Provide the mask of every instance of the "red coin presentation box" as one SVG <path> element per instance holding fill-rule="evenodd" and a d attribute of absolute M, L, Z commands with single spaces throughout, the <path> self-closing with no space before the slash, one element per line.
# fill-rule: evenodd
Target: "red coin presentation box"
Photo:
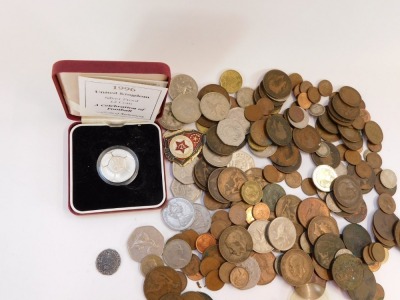
<path fill-rule="evenodd" d="M 57 62 L 53 65 L 52 77 L 67 117 L 75 122 L 69 127 L 68 160 L 69 209 L 76 215 L 155 208 L 162 206 L 166 198 L 164 166 L 162 147 L 161 131 L 155 121 L 163 109 L 171 76 L 169 67 L 165 63 L 151 62 L 78 61 L 66 60 Z"/>

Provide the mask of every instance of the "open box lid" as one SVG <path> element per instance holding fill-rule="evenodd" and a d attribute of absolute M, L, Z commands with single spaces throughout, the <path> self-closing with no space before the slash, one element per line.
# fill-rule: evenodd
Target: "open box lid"
<path fill-rule="evenodd" d="M 52 77 L 67 117 L 71 120 L 94 123 L 128 123 L 153 122 L 162 110 L 166 97 L 171 75 L 169 66 L 163 63 L 155 62 L 94 61 L 63 60 L 55 63 L 52 70 Z"/>

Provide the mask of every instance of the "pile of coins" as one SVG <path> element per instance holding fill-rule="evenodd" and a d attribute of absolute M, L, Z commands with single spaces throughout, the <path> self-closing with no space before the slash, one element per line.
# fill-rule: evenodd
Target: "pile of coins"
<path fill-rule="evenodd" d="M 334 93 L 332 84 L 327 80 L 320 81 L 316 87 L 296 73 L 289 75 L 279 70 L 268 70 L 256 89 L 242 86 L 242 78 L 237 71 L 229 70 L 222 73 L 219 84 L 209 84 L 199 90 L 196 81 L 183 73 L 172 78 L 169 90 L 171 101 L 165 105 L 163 116 L 157 121 L 165 129 L 164 148 L 171 163 L 174 177 L 171 188 L 174 197 L 168 201 L 161 214 L 165 224 L 171 229 L 180 232 L 164 243 L 164 239 L 156 228 L 149 226 L 136 228 L 127 242 L 131 258 L 140 263 L 144 277 L 144 293 L 147 299 L 211 299 L 207 294 L 196 292 L 183 292 L 189 279 L 198 282 L 204 278 L 204 285 L 214 292 L 228 283 L 239 290 L 270 283 L 278 273 L 303 299 L 315 299 L 323 294 L 327 281 L 332 280 L 353 299 L 383 299 L 383 289 L 376 281 L 373 273 L 388 259 L 388 249 L 400 244 L 400 222 L 395 213 L 396 206 L 393 197 L 397 188 L 397 178 L 393 171 L 381 168 L 382 160 L 378 152 L 382 149 L 383 133 L 378 124 L 372 121 L 361 96 L 355 88 L 344 86 Z M 360 224 L 366 217 L 368 208 L 362 196 L 374 189 L 379 194 L 378 209 L 374 214 L 372 228 L 376 242 L 372 241 L 371 235 Z M 316 166 L 311 178 L 303 178 L 299 171 L 304 154 L 309 154 Z M 195 151 L 192 142 L 197 145 L 198 139 L 190 141 L 188 128 L 194 124 L 203 138 L 201 151 Z M 286 192 L 280 182 L 293 189 L 299 188 L 310 197 L 303 199 Z M 336 220 L 331 214 L 344 218 L 350 223 L 340 232 Z M 256 167 L 252 154 L 266 163 L 263 167 Z M 203 204 L 195 203 L 203 192 Z M 295 101 L 288 103 L 292 92 Z M 369 149 L 363 151 L 364 142 Z"/>

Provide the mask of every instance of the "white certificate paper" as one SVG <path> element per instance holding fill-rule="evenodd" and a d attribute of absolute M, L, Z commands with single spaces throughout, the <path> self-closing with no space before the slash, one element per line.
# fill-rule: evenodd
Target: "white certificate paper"
<path fill-rule="evenodd" d="M 99 116 L 132 119 L 139 122 L 154 122 L 165 96 L 167 92 L 167 88 L 160 86 L 101 79 L 79 76 L 79 85 L 80 111 L 82 116 Z"/>

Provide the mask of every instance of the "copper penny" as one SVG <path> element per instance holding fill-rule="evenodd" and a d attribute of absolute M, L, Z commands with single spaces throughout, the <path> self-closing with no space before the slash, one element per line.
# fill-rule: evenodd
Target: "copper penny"
<path fill-rule="evenodd" d="M 301 188 L 304 194 L 308 195 L 309 196 L 315 195 L 317 194 L 317 190 L 313 182 L 312 178 L 304 178 L 301 184 Z"/>
<path fill-rule="evenodd" d="M 250 180 L 258 182 L 263 189 L 268 183 L 263 177 L 263 169 L 254 167 L 256 168 L 251 168 L 245 171 L 245 174 L 248 180 Z"/>
<path fill-rule="evenodd" d="M 201 253 L 202 253 L 209 247 L 216 244 L 216 240 L 212 235 L 208 233 L 200 234 L 196 241 L 196 249 Z"/>
<path fill-rule="evenodd" d="M 324 234 L 328 233 L 332 233 L 337 235 L 338 237 L 339 235 L 339 229 L 336 221 L 333 217 L 329 216 L 315 216 L 309 223 L 307 230 L 309 241 L 314 245 L 317 239 Z"/>
<path fill-rule="evenodd" d="M 332 134 L 337 134 L 339 133 L 338 129 L 337 124 L 333 122 L 326 111 L 325 112 L 325 113 L 319 116 L 318 119 L 319 124 L 321 125 L 323 129 Z"/>
<path fill-rule="evenodd" d="M 230 223 L 229 214 L 226 210 L 217 210 L 212 216 L 212 222 L 215 222 L 217 220 L 222 220 L 227 222 Z"/>
<path fill-rule="evenodd" d="M 297 214 L 298 207 L 301 202 L 300 198 L 294 195 L 284 195 L 277 201 L 275 209 L 276 217 L 285 217 L 289 219 L 294 223 L 299 223 L 298 219 Z"/>
<path fill-rule="evenodd" d="M 247 179 L 243 171 L 235 167 L 228 167 L 223 170 L 218 177 L 218 188 L 222 196 L 229 201 L 234 202 L 241 201 L 242 197 L 240 191 L 242 186 Z"/>
<path fill-rule="evenodd" d="M 244 114 L 246 119 L 251 122 L 254 122 L 258 120 L 263 116 L 263 112 L 258 105 L 254 104 L 252 105 L 246 106 L 244 110 Z"/>
<path fill-rule="evenodd" d="M 301 92 L 297 97 L 297 102 L 300 107 L 306 110 L 310 108 L 313 103 L 308 99 L 308 96 L 306 92 Z"/>
<path fill-rule="evenodd" d="M 318 90 L 321 95 L 322 96 L 326 97 L 331 95 L 333 90 L 333 87 L 331 82 L 327 80 L 321 80 L 318 85 Z"/>
<path fill-rule="evenodd" d="M 355 170 L 358 176 L 362 178 L 369 178 L 371 175 L 373 171 L 373 170 L 370 165 L 366 162 L 364 161 L 362 161 L 355 166 Z"/>
<path fill-rule="evenodd" d="M 361 161 L 362 158 L 361 157 L 360 153 L 357 151 L 351 150 L 347 150 L 344 154 L 344 158 L 345 158 L 347 162 L 353 165 L 358 165 Z"/>
<path fill-rule="evenodd" d="M 311 278 L 314 272 L 314 268 L 310 256 L 303 251 L 298 249 L 291 249 L 284 254 L 281 261 L 280 265 L 283 279 L 291 285 L 294 286 L 300 286 L 306 284 Z"/>
<path fill-rule="evenodd" d="M 321 99 L 321 95 L 318 89 L 319 88 L 314 87 L 310 87 L 307 91 L 307 95 L 309 100 L 313 103 L 318 103 Z"/>
<path fill-rule="evenodd" d="M 302 93 L 306 93 L 307 92 L 309 88 L 313 86 L 311 82 L 306 80 L 304 81 L 302 81 L 300 85 L 300 90 Z"/>
<path fill-rule="evenodd" d="M 280 166 L 287 167 L 295 165 L 301 157 L 299 149 L 292 143 L 287 144 L 289 145 L 278 147 L 276 151 L 273 155 L 270 156 L 271 161 L 276 164 Z"/>
<path fill-rule="evenodd" d="M 394 236 L 393 231 L 397 221 L 399 220 L 397 216 L 393 214 L 386 214 L 382 211 L 379 209 L 374 213 L 373 220 L 373 226 L 376 230 L 384 239 L 392 241 L 394 240 Z"/>
<path fill-rule="evenodd" d="M 278 115 L 272 115 L 268 117 L 266 124 L 266 130 L 267 134 L 272 141 L 276 144 L 280 146 L 284 146 L 289 144 L 291 142 L 292 138 L 292 130 L 287 120 L 284 119 L 282 115 L 276 114 Z"/>
<path fill-rule="evenodd" d="M 368 154 L 367 153 L 366 160 L 370 165 L 373 169 L 377 169 L 381 167 L 382 165 L 382 160 L 381 156 L 378 153 L 372 152 Z"/>
<path fill-rule="evenodd" d="M 185 267 L 181 268 L 181 270 L 185 275 L 190 276 L 196 275 L 200 270 L 200 259 L 196 254 L 192 254 L 191 260 L 190 261 Z"/>
<path fill-rule="evenodd" d="M 353 254 L 357 257 L 362 257 L 362 252 L 365 246 L 369 245 L 372 241 L 370 236 L 368 232 L 365 228 L 358 224 L 349 224 L 342 230 L 343 241 L 347 249 L 351 250 Z"/>
<path fill-rule="evenodd" d="M 307 228 L 308 226 L 310 221 L 315 217 L 320 215 L 323 216 L 328 216 L 330 215 L 330 211 L 326 204 L 324 202 L 317 198 L 307 198 L 300 203 L 298 207 L 298 217 L 300 222 L 303 226 Z"/>
<path fill-rule="evenodd" d="M 289 75 L 289 78 L 291 82 L 292 88 L 292 89 L 296 86 L 300 84 L 303 80 L 302 76 L 300 74 L 296 73 L 293 73 Z"/>
<path fill-rule="evenodd" d="M 318 150 L 321 140 L 321 138 L 319 134 L 315 128 L 309 125 L 305 126 L 307 127 L 301 129 L 297 128 L 296 127 L 293 131 L 293 140 L 298 147 L 303 151 L 307 153 L 312 153 Z"/>
<path fill-rule="evenodd" d="M 240 226 L 235 225 L 228 228 L 223 231 L 220 237 L 219 242 L 219 249 L 221 254 L 227 262 L 238 263 L 245 261 L 250 255 L 253 248 L 253 243 L 252 239 L 250 235 L 246 229 Z"/>
<path fill-rule="evenodd" d="M 396 208 L 396 204 L 393 198 L 390 194 L 384 193 L 378 196 L 378 203 L 379 207 L 384 213 L 388 214 L 392 214 L 395 212 Z"/>
<path fill-rule="evenodd" d="M 223 197 L 219 190 L 218 185 L 218 178 L 220 174 L 224 169 L 225 168 L 218 168 L 211 172 L 211 173 L 208 178 L 208 182 L 207 185 L 208 191 L 215 201 L 220 202 L 218 203 L 224 204 L 229 203 L 229 201 Z"/>
<path fill-rule="evenodd" d="M 219 85 L 215 84 L 211 84 L 204 86 L 198 93 L 198 99 L 201 100 L 204 95 L 211 92 L 216 92 L 222 94 L 226 98 L 229 103 L 230 101 L 230 97 L 226 89 Z"/>
<path fill-rule="evenodd" d="M 204 205 L 208 210 L 213 211 L 220 209 L 223 209 L 229 207 L 229 204 L 227 200 L 225 204 L 217 201 L 211 196 L 209 192 L 205 192 L 207 193 L 204 193 L 203 202 Z"/>
<path fill-rule="evenodd" d="M 315 124 L 315 128 L 318 132 L 323 140 L 329 142 L 335 142 L 340 140 L 340 137 L 336 134 L 334 134 L 330 133 L 323 128 L 320 124 L 319 120 L 317 120 L 317 121 Z"/>
<path fill-rule="evenodd" d="M 337 114 L 342 118 L 346 120 L 346 122 L 352 122 L 360 115 L 360 111 L 359 107 L 353 107 L 348 105 L 341 99 L 339 95 L 334 95 L 336 96 L 332 97 L 331 103 L 332 107 Z"/>
<path fill-rule="evenodd" d="M 292 87 L 291 80 L 287 74 L 280 70 L 269 70 L 264 76 L 263 80 L 262 85 L 267 94 L 274 99 L 285 99 L 290 94 Z"/>
<path fill-rule="evenodd" d="M 233 223 L 222 220 L 217 220 L 211 223 L 210 233 L 217 239 L 219 239 L 221 233 Z"/>
<path fill-rule="evenodd" d="M 237 266 L 234 264 L 229 262 L 225 262 L 220 266 L 219 271 L 219 276 L 221 280 L 225 283 L 230 283 L 230 275 L 231 271 Z"/>
<path fill-rule="evenodd" d="M 372 121 L 368 121 L 370 122 L 366 122 L 364 129 L 366 136 L 369 141 L 374 144 L 381 144 L 381 143 L 383 140 L 383 134 L 382 130 L 379 125 L 376 122 Z"/>
<path fill-rule="evenodd" d="M 220 268 L 221 263 L 217 258 L 211 257 L 207 257 L 203 259 L 202 260 L 200 264 L 200 271 L 203 276 L 207 276 L 208 273 L 214 270 L 218 270 L 219 266 Z"/>
<path fill-rule="evenodd" d="M 367 147 L 370 151 L 375 152 L 380 152 L 382 149 L 382 144 L 373 144 L 369 141 L 367 141 Z"/>
<path fill-rule="evenodd" d="M 241 267 L 236 267 L 231 271 L 230 276 L 230 283 L 235 287 L 239 289 L 241 289 L 245 287 L 248 284 L 249 280 L 249 274 L 247 270 L 245 268 Z"/>
<path fill-rule="evenodd" d="M 273 266 L 275 260 L 275 256 L 272 252 L 260 254 L 262 253 L 254 253 L 254 251 L 251 255 L 258 263 L 260 267 L 261 271 L 261 275 L 259 280 L 257 284 L 260 285 L 265 285 L 273 281 L 276 276 L 276 273 Z"/>
<path fill-rule="evenodd" d="M 304 119 L 304 111 L 299 107 L 295 105 L 293 105 L 289 108 L 288 113 L 288 115 L 291 120 L 297 123 L 303 121 Z"/>
<path fill-rule="evenodd" d="M 273 165 L 266 165 L 263 170 L 263 175 L 266 180 L 271 183 L 276 183 L 280 182 L 284 180 L 285 176 L 282 172 L 278 171 Z"/>
<path fill-rule="evenodd" d="M 257 145 L 265 147 L 272 144 L 272 142 L 267 134 L 266 129 L 266 120 L 260 119 L 262 120 L 258 120 L 253 123 L 252 124 L 250 128 L 250 136 L 252 139 Z"/>
<path fill-rule="evenodd" d="M 339 95 L 342 100 L 348 105 L 354 107 L 356 107 L 360 105 L 361 103 L 361 97 L 359 93 L 356 89 L 353 88 L 348 86 L 343 86 L 339 91 Z"/>
<path fill-rule="evenodd" d="M 146 299 L 153 300 L 157 300 L 164 295 L 170 293 L 175 293 L 180 294 L 182 290 L 182 284 L 179 276 L 177 272 L 173 269 L 169 267 L 164 266 L 160 266 L 155 268 L 148 273 L 145 278 L 144 283 L 144 292 Z"/>
<path fill-rule="evenodd" d="M 297 171 L 294 171 L 294 172 L 286 174 L 285 177 L 285 181 L 288 186 L 292 188 L 297 188 L 301 186 L 302 178 L 301 174 Z"/>
<path fill-rule="evenodd" d="M 253 217 L 257 220 L 268 220 L 270 216 L 270 210 L 268 205 L 262 202 L 260 202 L 255 205 L 252 210 Z"/>
<path fill-rule="evenodd" d="M 273 112 L 274 108 L 274 104 L 273 103 L 270 99 L 266 98 L 262 98 L 257 101 L 256 105 L 260 111 L 261 111 L 264 116 L 268 116 L 269 115 Z"/>

